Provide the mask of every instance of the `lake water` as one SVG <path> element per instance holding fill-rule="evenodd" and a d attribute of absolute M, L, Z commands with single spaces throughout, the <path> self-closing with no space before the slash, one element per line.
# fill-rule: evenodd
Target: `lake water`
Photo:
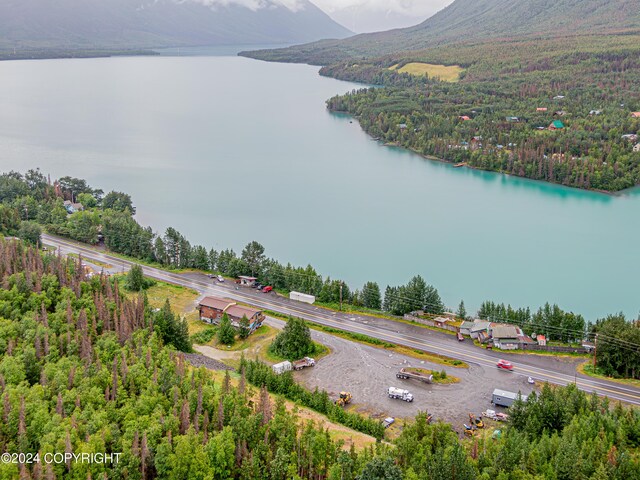
<path fill-rule="evenodd" d="M 358 85 L 320 77 L 313 66 L 266 63 L 232 56 L 153 57 L 0 62 L 0 171 L 38 167 L 53 177 L 68 175 L 86 178 L 92 186 L 132 193 L 140 221 L 159 231 L 173 225 L 193 242 L 218 249 L 232 247 L 238 252 L 249 240 L 260 240 L 270 256 L 297 264 L 313 264 L 321 273 L 345 279 L 355 288 L 372 279 L 384 285 L 404 283 L 417 272 L 436 286 L 449 306 L 464 298 L 470 312 L 487 298 L 535 308 L 547 300 L 592 318 L 621 310 L 635 317 L 640 309 L 640 193 L 637 189 L 619 197 L 579 191 L 495 174 L 456 168 L 374 142 L 348 117 L 327 112 L 324 101 L 330 96 L 350 90 Z"/>

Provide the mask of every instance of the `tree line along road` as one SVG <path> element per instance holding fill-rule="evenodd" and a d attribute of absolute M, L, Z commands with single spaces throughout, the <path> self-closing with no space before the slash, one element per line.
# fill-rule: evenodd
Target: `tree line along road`
<path fill-rule="evenodd" d="M 568 370 L 556 357 L 523 354 L 511 355 L 504 352 L 487 352 L 467 343 L 459 343 L 451 335 L 439 334 L 427 329 L 383 318 L 348 314 L 289 300 L 272 294 L 266 295 L 247 289 L 235 290 L 235 285 L 213 284 L 208 278 L 198 274 L 178 274 L 152 267 L 144 266 L 145 275 L 155 279 L 193 289 L 204 295 L 221 295 L 234 300 L 287 315 L 295 316 L 320 324 L 356 333 L 364 334 L 377 339 L 423 351 L 443 355 L 469 363 L 475 363 L 484 367 L 494 367 L 499 357 L 510 357 L 515 366 L 514 372 L 503 372 L 507 375 L 531 376 L 538 380 L 560 385 L 574 383 L 582 390 L 635 405 L 640 405 L 640 388 L 588 377 Z M 113 265 L 112 272 L 127 271 L 135 263 L 101 252 L 82 244 L 46 234 L 42 235 L 43 242 L 59 249 L 62 254 L 74 253 L 80 255 L 88 261 L 94 260 Z"/>

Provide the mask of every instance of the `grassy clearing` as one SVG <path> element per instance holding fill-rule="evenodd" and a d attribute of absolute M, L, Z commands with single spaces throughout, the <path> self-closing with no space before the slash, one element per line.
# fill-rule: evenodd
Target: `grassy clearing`
<path fill-rule="evenodd" d="M 195 309 L 195 303 L 200 294 L 194 290 L 173 284 L 163 282 L 154 280 L 155 284 L 145 291 L 150 308 L 161 308 L 168 299 L 174 312 L 181 316 L 185 316 L 189 320 L 193 320 L 199 318 Z M 121 274 L 113 276 L 118 279 L 119 285 L 123 286 L 126 279 L 126 275 Z M 139 292 L 132 292 L 123 288 L 122 290 L 127 297 L 135 297 L 139 295 Z"/>
<path fill-rule="evenodd" d="M 178 312 L 180 315 L 194 311 L 196 301 L 199 295 L 196 291 L 190 289 L 172 284 L 157 281 L 155 285 L 146 290 L 149 305 L 153 308 L 161 308 L 168 299 L 174 311 Z"/>
<path fill-rule="evenodd" d="M 459 378 L 448 374 L 444 370 L 440 371 L 415 368 L 406 368 L 405 370 L 416 373 L 420 373 L 426 375 L 433 375 L 433 383 L 438 384 L 450 384 L 457 383 L 461 380 Z"/>
<path fill-rule="evenodd" d="M 245 339 L 241 339 L 236 336 L 236 341 L 233 345 L 229 346 L 222 344 L 218 341 L 217 337 L 207 344 L 220 350 L 232 352 L 244 351 L 251 348 L 265 340 L 274 338 L 279 331 L 267 325 L 263 325 L 257 329 Z M 217 327 L 212 327 L 217 332 Z"/>
<path fill-rule="evenodd" d="M 438 78 L 442 81 L 449 82 L 457 82 L 464 69 L 457 65 L 449 66 L 416 62 L 408 63 L 399 69 L 397 64 L 389 68 L 391 70 L 396 70 L 400 73 L 406 73 L 417 76 L 422 76 L 427 75 L 431 78 Z"/>
<path fill-rule="evenodd" d="M 595 371 L 591 361 L 580 364 L 577 368 L 577 371 L 582 374 L 595 378 L 602 379 L 629 386 L 640 387 L 640 380 L 634 379 L 620 379 L 608 376 L 604 374 L 596 367 Z"/>
<path fill-rule="evenodd" d="M 246 339 L 244 340 L 237 338 L 235 343 L 230 346 L 224 345 L 219 343 L 216 335 L 218 328 L 200 321 L 197 317 L 193 318 L 187 318 L 189 326 L 189 331 L 192 341 L 197 345 L 204 345 L 212 348 L 220 352 L 224 352 L 223 356 L 231 360 L 227 363 L 237 365 L 243 352 L 247 358 L 257 358 L 263 362 L 272 363 L 278 363 L 287 359 L 276 355 L 269 352 L 269 346 L 279 331 L 278 329 L 267 325 L 263 325 L 259 328 Z M 332 353 L 330 348 L 318 342 L 314 342 L 315 351 L 310 356 L 317 360 Z"/>

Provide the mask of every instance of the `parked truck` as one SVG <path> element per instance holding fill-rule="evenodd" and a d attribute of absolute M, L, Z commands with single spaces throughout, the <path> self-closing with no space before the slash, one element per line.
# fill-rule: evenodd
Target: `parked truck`
<path fill-rule="evenodd" d="M 402 368 L 397 374 L 396 372 L 396 377 L 400 379 L 416 379 L 425 383 L 431 384 L 433 380 L 433 375 L 429 374 L 423 373 L 417 370 L 413 370 L 405 368 Z"/>
<path fill-rule="evenodd" d="M 292 365 L 294 370 L 300 370 L 306 367 L 311 367 L 315 366 L 315 362 L 316 363 L 314 359 L 309 357 L 303 357 L 305 358 L 295 361 L 294 361 Z"/>
<path fill-rule="evenodd" d="M 283 362 L 276 364 L 275 363 L 272 367 L 273 372 L 277 374 L 281 374 L 288 371 L 291 371 L 293 367 L 292 363 L 288 361 L 283 361 Z"/>
<path fill-rule="evenodd" d="M 414 397 L 408 390 L 401 389 L 393 387 L 389 387 L 387 392 L 389 397 L 390 398 L 403 400 L 407 402 L 412 402 Z"/>

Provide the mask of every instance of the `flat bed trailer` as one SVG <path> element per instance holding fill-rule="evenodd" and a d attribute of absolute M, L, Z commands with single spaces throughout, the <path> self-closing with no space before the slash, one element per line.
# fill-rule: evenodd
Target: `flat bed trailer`
<path fill-rule="evenodd" d="M 415 371 L 410 370 L 406 368 L 402 368 L 396 375 L 397 378 L 402 379 L 416 379 L 422 382 L 430 384 L 433 382 L 433 375 L 427 374 L 421 372 Z"/>
<path fill-rule="evenodd" d="M 314 359 L 309 357 L 303 357 L 305 358 L 292 362 L 293 369 L 296 370 L 300 370 L 306 367 L 311 367 L 315 366 L 315 362 L 316 363 Z"/>

